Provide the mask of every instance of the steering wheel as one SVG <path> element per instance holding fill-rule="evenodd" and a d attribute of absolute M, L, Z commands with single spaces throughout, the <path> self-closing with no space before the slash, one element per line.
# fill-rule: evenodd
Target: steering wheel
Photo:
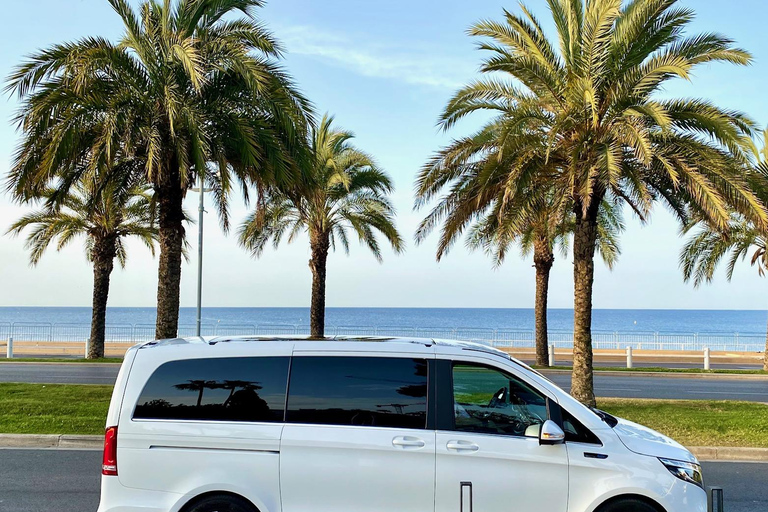
<path fill-rule="evenodd" d="M 496 408 L 508 404 L 508 390 L 505 386 L 496 392 L 491 399 L 488 404 L 488 409 Z"/>

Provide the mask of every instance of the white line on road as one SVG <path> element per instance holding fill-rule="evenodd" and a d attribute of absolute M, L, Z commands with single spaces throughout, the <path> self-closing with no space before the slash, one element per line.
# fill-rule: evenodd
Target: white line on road
<path fill-rule="evenodd" d="M 768 393 L 764 392 L 750 392 L 732 391 L 728 392 L 714 391 L 685 391 L 686 393 L 693 394 L 712 394 L 735 395 L 760 395 L 768 397 Z"/>

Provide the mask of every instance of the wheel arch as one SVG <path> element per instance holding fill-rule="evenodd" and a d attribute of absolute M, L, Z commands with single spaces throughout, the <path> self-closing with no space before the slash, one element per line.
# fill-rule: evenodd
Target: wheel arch
<path fill-rule="evenodd" d="M 250 506 L 253 512 L 261 512 L 259 508 L 249 499 L 245 496 L 234 492 L 221 490 L 212 490 L 214 491 L 209 491 L 193 496 L 180 507 L 179 512 L 187 512 L 197 504 L 207 498 L 215 496 L 225 496 L 235 498 L 242 500 Z"/>
<path fill-rule="evenodd" d="M 654 508 L 658 512 L 667 512 L 665 508 L 659 503 L 653 499 L 647 496 L 639 494 L 621 494 L 610 498 L 601 503 L 595 510 L 595 512 L 602 512 L 609 506 L 616 503 L 627 500 L 634 500 L 643 502 Z"/>

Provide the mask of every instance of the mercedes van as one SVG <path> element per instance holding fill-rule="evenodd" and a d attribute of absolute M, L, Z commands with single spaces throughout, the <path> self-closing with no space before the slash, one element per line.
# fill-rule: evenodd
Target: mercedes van
<path fill-rule="evenodd" d="M 100 512 L 707 512 L 708 500 L 698 460 L 680 444 L 650 429 L 583 406 L 541 374 L 502 352 L 479 344 L 425 339 L 347 338 L 319 341 L 298 338 L 220 337 L 153 341 L 131 348 L 124 358 L 108 412 L 103 456 Z"/>

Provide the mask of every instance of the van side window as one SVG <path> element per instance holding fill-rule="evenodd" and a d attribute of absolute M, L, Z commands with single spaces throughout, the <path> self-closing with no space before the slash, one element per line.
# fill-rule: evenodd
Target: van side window
<path fill-rule="evenodd" d="M 294 357 L 291 370 L 286 422 L 296 423 L 425 429 L 427 412 L 427 378 L 428 368 L 426 360 L 402 358 L 364 357 Z"/>
<path fill-rule="evenodd" d="M 539 427 L 548 417 L 545 397 L 518 379 L 501 371 L 484 366 L 467 363 L 457 363 L 453 365 L 454 430 L 469 432 L 532 437 L 538 437 Z"/>
<path fill-rule="evenodd" d="M 271 422 L 283 422 L 286 389 L 290 357 L 251 357 L 247 358 L 213 358 L 172 361 L 161 365 L 150 378 L 142 391 L 133 415 L 134 419 L 201 420 L 218 421 Z"/>

